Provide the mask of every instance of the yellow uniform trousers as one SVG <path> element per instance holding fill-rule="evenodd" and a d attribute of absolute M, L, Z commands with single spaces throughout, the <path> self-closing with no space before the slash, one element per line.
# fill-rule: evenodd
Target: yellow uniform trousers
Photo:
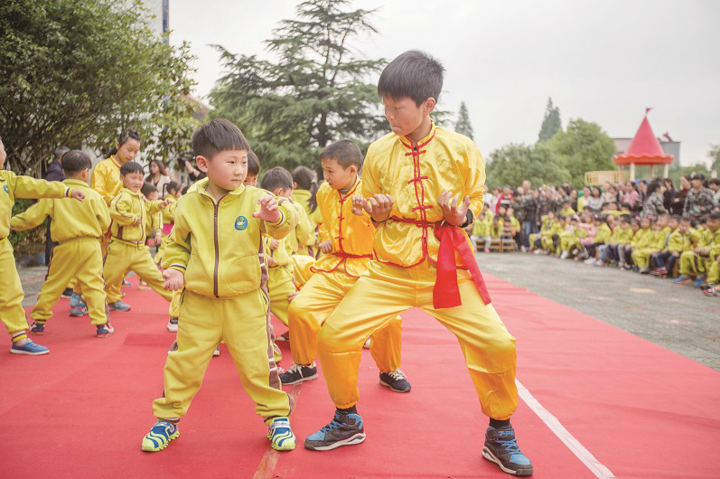
<path fill-rule="evenodd" d="M 650 259 L 652 254 L 660 252 L 657 248 L 642 248 L 640 249 L 633 249 L 631 255 L 633 262 L 637 267 L 641 268 L 649 267 Z"/>
<path fill-rule="evenodd" d="M 81 289 L 88 308 L 88 312 L 92 325 L 102 325 L 107 323 L 108 316 L 103 276 L 103 261 L 100 242 L 97 238 L 88 237 L 71 240 L 59 244 L 53 249 L 46 279 L 41 291 L 38 296 L 38 300 L 30 315 L 36 322 L 45 322 L 51 318 L 53 314 L 51 309 L 58 301 L 63 291 L 72 279 L 76 278 L 76 284 Z"/>
<path fill-rule="evenodd" d="M 267 313 L 267 300 L 265 294 L 260 289 L 228 299 L 209 298 L 189 291 L 184 292 L 180 310 L 177 337 L 177 350 L 168 354 L 164 371 L 164 395 L 153 402 L 153 414 L 160 419 L 177 421 L 185 415 L 194 396 L 200 388 L 206 370 L 217 346 L 223 339 L 238 370 L 243 388 L 256 403 L 256 412 L 267 421 L 275 417 L 288 417 L 292 408 L 292 399 L 282 390 L 271 342 L 271 330 Z"/>
<path fill-rule="evenodd" d="M 681 254 L 680 261 L 680 267 L 679 271 L 681 275 L 693 278 L 704 275 L 707 269 L 706 264 L 709 258 L 700 256 L 691 251 L 686 251 Z"/>
<path fill-rule="evenodd" d="M 0 283 L 0 318 L 8 331 L 12 338 L 13 342 L 26 338 L 26 334 L 28 325 L 24 310 L 22 306 L 22 302 L 24 295 L 21 282 L 17 271 L 12 246 L 6 237 L 0 240 Z"/>
<path fill-rule="evenodd" d="M 293 277 L 295 284 L 298 288 L 302 288 L 309 280 L 313 275 L 311 268 L 315 263 L 316 261 L 314 257 L 302 254 L 294 254 L 291 258 L 293 269 Z"/>
<path fill-rule="evenodd" d="M 173 291 L 172 294 L 172 299 L 170 304 L 169 313 L 170 318 L 179 318 L 180 312 L 180 307 L 182 295 L 182 291 Z"/>
<path fill-rule="evenodd" d="M 144 281 L 155 291 L 170 303 L 172 299 L 172 293 L 164 289 L 164 280 L 148 249 L 144 243 L 131 244 L 113 240 L 108 246 L 104 264 L 104 275 L 108 302 L 113 303 L 121 299 L 120 291 L 112 286 L 121 283 L 127 271 L 133 270 L 140 280 Z"/>
<path fill-rule="evenodd" d="M 288 308 L 290 304 L 288 300 L 288 296 L 297 290 L 293 280 L 293 276 L 291 270 L 287 267 L 279 267 L 268 268 L 268 280 L 267 284 L 270 302 L 270 310 L 283 324 L 288 325 Z"/>
<path fill-rule="evenodd" d="M 426 260 L 417 266 L 406 268 L 384 265 L 377 261 L 369 261 L 367 273 L 360 277 L 320 330 L 318 337 L 318 352 L 331 398 L 338 408 L 350 408 L 359 400 L 357 381 L 363 343 L 372 334 L 389 325 L 396 315 L 413 307 L 419 307 L 438 320 L 457 337 L 484 413 L 488 417 L 499 420 L 508 419 L 516 409 L 518 393 L 515 382 L 516 360 L 515 338 L 511 336 L 492 305 L 485 305 L 468 271 L 458 270 L 458 283 L 463 305 L 451 308 L 433 309 L 433 290 L 437 277 L 436 268 Z"/>
<path fill-rule="evenodd" d="M 716 260 L 711 262 L 708 267 L 708 272 L 706 280 L 707 283 L 712 286 L 717 286 L 720 282 L 720 263 Z"/>
<path fill-rule="evenodd" d="M 547 251 L 553 254 L 557 253 L 556 252 L 556 249 L 551 235 L 547 236 L 543 236 L 541 239 L 541 242 L 543 250 Z"/>
<path fill-rule="evenodd" d="M 317 336 L 323 324 L 358 280 L 340 271 L 329 273 L 318 272 L 313 275 L 301 290 L 297 297 L 291 302 L 288 313 L 290 333 L 290 344 L 294 364 L 308 365 L 315 361 L 317 353 Z M 399 316 L 394 316 L 392 321 L 372 335 L 371 352 L 380 372 L 388 373 L 400 368 L 401 364 L 401 320 Z"/>

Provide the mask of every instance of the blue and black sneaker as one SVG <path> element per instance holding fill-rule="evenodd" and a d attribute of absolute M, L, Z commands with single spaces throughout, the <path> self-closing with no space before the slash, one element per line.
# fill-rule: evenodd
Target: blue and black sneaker
<path fill-rule="evenodd" d="M 380 385 L 388 387 L 391 391 L 402 393 L 410 392 L 411 388 L 411 385 L 401 370 L 397 369 L 388 373 L 380 373 Z"/>
<path fill-rule="evenodd" d="M 501 428 L 496 428 L 489 426 L 486 432 L 486 438 L 482 453 L 483 458 L 498 465 L 503 472 L 517 476 L 530 476 L 533 472 L 533 468 L 530 460 L 521 452 L 516 440 L 514 429 L 510 426 Z"/>
<path fill-rule="evenodd" d="M 695 281 L 693 285 L 696 288 L 701 288 L 701 287 L 703 284 L 703 278 L 704 277 L 700 276 Z"/>
<path fill-rule="evenodd" d="M 114 329 L 108 321 L 106 324 L 102 325 L 97 325 L 96 328 L 96 337 L 100 338 L 104 338 L 114 333 Z"/>
<path fill-rule="evenodd" d="M 74 295 L 73 289 L 69 288 L 66 288 L 61 295 L 61 298 L 66 299 L 72 298 L 73 293 Z"/>
<path fill-rule="evenodd" d="M 307 437 L 305 441 L 305 448 L 317 451 L 328 451 L 343 446 L 352 445 L 356 445 L 364 442 L 366 436 L 363 427 L 363 421 L 360 415 L 351 413 L 347 414 L 336 412 L 332 421 L 317 432 Z"/>
<path fill-rule="evenodd" d="M 36 322 L 38 321 L 34 322 L 31 328 L 31 332 L 36 335 L 41 335 L 44 333 L 45 329 L 45 323 L 43 322 Z"/>
<path fill-rule="evenodd" d="M 294 364 L 286 371 L 280 374 L 280 379 L 283 385 L 291 385 L 306 381 L 317 379 L 318 377 L 317 367 L 314 362 L 309 365 L 302 365 Z"/>
<path fill-rule="evenodd" d="M 43 346 L 37 344 L 28 339 L 22 346 L 14 342 L 12 346 L 10 352 L 13 354 L 36 355 L 44 355 L 49 353 L 49 349 Z"/>
<path fill-rule="evenodd" d="M 72 308 L 76 308 L 80 306 L 80 305 L 84 305 L 81 295 L 78 294 L 74 292 L 71 294 L 70 301 L 70 307 Z"/>
<path fill-rule="evenodd" d="M 108 309 L 111 311 L 118 311 L 125 312 L 130 310 L 131 306 L 119 300 L 117 301 L 112 303 L 108 303 Z"/>
<path fill-rule="evenodd" d="M 166 448 L 171 441 L 179 437 L 179 430 L 177 425 L 166 421 L 157 421 L 153 426 L 150 432 L 143 438 L 142 445 L 142 450 L 148 452 L 157 452 Z"/>

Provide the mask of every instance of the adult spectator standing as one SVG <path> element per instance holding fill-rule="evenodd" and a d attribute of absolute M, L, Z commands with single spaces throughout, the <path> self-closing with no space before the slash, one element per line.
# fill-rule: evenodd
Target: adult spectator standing
<path fill-rule="evenodd" d="M 589 198 L 587 199 L 586 204 L 593 212 L 598 214 L 602 211 L 604 203 L 605 202 L 603 196 L 602 192 L 600 188 L 596 186 L 592 188 L 591 194 Z"/>
<path fill-rule="evenodd" d="M 691 176 L 684 176 L 680 178 L 680 189 L 676 191 L 674 196 L 673 201 L 671 212 L 674 214 L 681 216 L 683 215 L 685 202 L 688 193 L 692 187 L 691 182 Z"/>
<path fill-rule="evenodd" d="M 720 211 L 720 179 L 714 178 L 709 181 L 709 186 L 713 193 L 713 207 L 715 211 Z"/>
<path fill-rule="evenodd" d="M 663 181 L 666 189 L 664 195 L 664 206 L 671 214 L 676 215 L 681 214 L 673 212 L 673 201 L 675 197 L 676 191 L 674 184 L 671 178 L 665 178 Z"/>
<path fill-rule="evenodd" d="M 507 185 L 503 187 L 503 191 L 498 198 L 494 213 L 497 215 L 500 207 L 503 206 L 507 211 L 507 208 L 512 206 L 513 196 L 513 192 L 510 186 Z"/>
<path fill-rule="evenodd" d="M 519 198 L 516 210 L 516 215 L 521 224 L 521 238 L 523 251 L 530 247 L 529 240 L 530 234 L 538 232 L 536 217 L 537 206 L 534 197 L 534 193 L 531 188 L 531 183 L 528 179 L 522 182 L 522 194 L 518 191 Z"/>
<path fill-rule="evenodd" d="M 648 189 L 648 195 L 643 205 L 642 214 L 643 218 L 656 218 L 660 215 L 668 214 L 668 212 L 664 205 L 664 194 L 665 190 L 664 181 L 658 178 L 652 181 Z"/>
<path fill-rule="evenodd" d="M 683 216 L 699 219 L 704 215 L 710 213 L 713 208 L 713 191 L 704 186 L 705 180 L 704 174 L 696 174 L 692 179 L 692 187 L 687 194 L 683 211 Z"/>
<path fill-rule="evenodd" d="M 189 153 L 185 155 L 185 165 L 186 169 L 189 179 L 190 184 L 198 181 L 206 177 L 205 173 L 195 168 L 193 164 L 194 158 L 193 153 Z"/>
<path fill-rule="evenodd" d="M 160 198 L 164 199 L 167 193 L 166 186 L 171 181 L 170 177 L 166 173 L 166 168 L 162 161 L 158 160 L 152 160 L 149 165 L 149 173 L 145 179 L 145 183 L 151 183 L 157 188 Z"/>
<path fill-rule="evenodd" d="M 55 149 L 53 161 L 50 164 L 44 178 L 47 181 L 62 181 L 66 179 L 62 169 L 61 158 L 69 149 L 67 146 L 61 146 Z M 50 231 L 51 225 L 51 221 L 48 221 L 46 236 L 45 261 L 45 265 L 48 266 L 49 264 L 52 251 L 56 244 L 52 241 Z M 62 296 L 66 296 L 64 292 Z"/>
<path fill-rule="evenodd" d="M 624 191 L 622 195 L 621 203 L 628 204 L 631 210 L 634 210 L 638 201 L 640 197 L 640 194 L 636 188 L 632 181 L 627 181 L 624 185 Z"/>

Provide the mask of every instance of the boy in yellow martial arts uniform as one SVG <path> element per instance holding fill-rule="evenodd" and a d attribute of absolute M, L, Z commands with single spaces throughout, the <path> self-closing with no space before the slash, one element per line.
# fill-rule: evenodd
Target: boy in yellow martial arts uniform
<path fill-rule="evenodd" d="M 16 198 L 57 198 L 72 197 L 81 201 L 85 198 L 82 190 L 75 190 L 60 182 L 48 182 L 24 176 L 17 176 L 10 171 L 3 170 L 6 158 L 6 154 L 2 138 L 0 138 L 0 272 L 0 319 L 5 326 L 12 339 L 11 354 L 41 355 L 49 353 L 48 349 L 31 341 L 27 336 L 28 324 L 22 304 L 24 295 L 21 282 L 16 268 L 12 245 L 8 239 L 12 210 Z"/>
<path fill-rule="evenodd" d="M 681 283 L 687 279 L 695 279 L 695 286 L 700 287 L 705 273 L 707 273 L 710 266 L 716 261 L 716 257 L 720 252 L 720 222 L 717 214 L 713 214 L 707 220 L 705 228 L 697 234 L 698 241 L 696 247 L 691 251 L 687 251 L 682 254 L 680 258 L 680 276 L 676 282 Z"/>
<path fill-rule="evenodd" d="M 168 355 L 164 371 L 164 394 L 153 402 L 153 413 L 159 419 L 142 441 L 142 450 L 150 452 L 162 450 L 179 435 L 177 423 L 185 415 L 192 399 L 200 388 L 205 371 L 218 344 L 224 340 L 238 370 L 244 388 L 256 403 L 256 411 L 270 428 L 268 436 L 274 449 L 290 450 L 295 448 L 295 439 L 288 420 L 292 405 L 290 397 L 282 391 L 273 355 L 267 296 L 263 289 L 267 278 L 267 270 L 262 260 L 264 233 L 281 240 L 297 225 L 297 217 L 289 199 L 277 198 L 265 191 L 243 184 L 247 170 L 248 142 L 238 128 L 227 120 L 217 119 L 198 127 L 192 139 L 197 165 L 208 176 L 178 201 L 173 231 L 168 242 L 164 261 L 166 286 L 170 290 L 184 290 L 177 339 L 177 349 Z"/>
<path fill-rule="evenodd" d="M 290 257 L 298 251 L 299 246 L 306 246 L 310 243 L 313 233 L 312 227 L 303 207 L 299 204 L 289 201 L 288 207 L 294 208 L 298 219 L 297 226 L 287 236 L 280 240 L 275 239 L 268 235 L 264 238 L 266 249 L 266 260 L 268 264 L 268 286 L 271 312 L 284 324 L 288 326 L 288 307 L 297 290 L 293 280 L 293 264 Z M 261 181 L 261 188 L 278 197 L 290 199 L 293 191 L 293 180 L 291 174 L 282 167 L 275 167 L 265 173 Z M 279 341 L 287 341 L 287 333 L 276 338 Z"/>
<path fill-rule="evenodd" d="M 47 276 L 37 301 L 30 315 L 34 322 L 31 332 L 37 335 L 44 334 L 46 323 L 53 315 L 52 308 L 57 302 L 66 286 L 75 277 L 81 287 L 86 300 L 91 323 L 96 326 L 96 337 L 106 337 L 114 331 L 108 320 L 103 275 L 103 263 L 100 241 L 110 227 L 110 218 L 107 206 L 102 197 L 88 186 L 92 162 L 86 154 L 78 150 L 70 150 L 62 156 L 62 165 L 66 178 L 63 182 L 66 186 L 84 192 L 85 200 L 81 203 L 55 199 L 43 199 L 24 212 L 12 218 L 11 228 L 20 232 L 40 226 L 48 216 L 52 218 L 51 234 L 53 242 L 58 243 L 52 253 Z"/>
<path fill-rule="evenodd" d="M 353 197 L 354 213 L 361 214 L 364 209 L 378 225 L 373 244 L 374 254 L 368 268 L 323 325 L 318 336 L 318 352 L 331 397 L 337 409 L 332 422 L 306 439 L 305 447 L 315 450 L 328 450 L 365 441 L 363 422 L 355 407 L 359 396 L 357 384 L 362 347 L 367 337 L 390 324 L 396 315 L 413 307 L 419 307 L 443 323 L 458 339 L 484 413 L 490 417 L 490 426 L 487 430 L 483 456 L 516 475 L 532 474 L 531 462 L 519 451 L 509 419 L 517 407 L 515 339 L 511 336 L 492 305 L 464 228 L 481 209 L 485 177 L 484 161 L 476 145 L 469 138 L 434 125 L 429 116 L 442 89 L 443 67 L 435 60 L 422 52 L 412 51 L 401 55 L 390 63 L 381 74 L 378 89 L 385 106 L 385 114 L 393 131 L 370 145 L 364 164 L 362 176 L 362 194 Z"/>
<path fill-rule="evenodd" d="M 127 162 L 120 168 L 124 186 L 111 202 L 110 215 L 113 221 L 111 239 L 105 256 L 103 273 L 105 280 L 105 287 L 109 309 L 119 311 L 128 311 L 132 307 L 122 301 L 118 286 L 128 271 L 134 271 L 138 277 L 170 303 L 173 295 L 163 287 L 164 282 L 163 277 L 156 265 L 145 242 L 147 227 L 150 217 L 167 205 L 160 201 L 149 202 L 140 195 L 140 190 L 144 182 L 143 177 L 144 170 L 141 165 L 135 162 Z"/>
<path fill-rule="evenodd" d="M 326 181 L 316 193 L 323 226 L 319 247 L 324 254 L 310 269 L 313 274 L 290 305 L 289 313 L 290 343 L 294 363 L 281 377 L 283 384 L 293 384 L 318 378 L 315 362 L 317 351 L 317 335 L 323 323 L 367 268 L 367 263 L 372 257 L 372 242 L 375 231 L 368 213 L 360 216 L 352 214 L 352 196 L 361 192 L 361 183 L 358 174 L 362 167 L 363 156 L 358 147 L 350 141 L 342 140 L 327 146 L 319 156 Z M 380 372 L 380 384 L 396 392 L 410 392 L 411 386 L 400 369 L 401 363 L 401 318 L 397 316 L 386 327 L 374 333 L 370 349 Z"/>

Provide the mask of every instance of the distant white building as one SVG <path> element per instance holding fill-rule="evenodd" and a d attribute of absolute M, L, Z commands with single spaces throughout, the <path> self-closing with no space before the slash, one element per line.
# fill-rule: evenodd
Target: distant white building
<path fill-rule="evenodd" d="M 170 0 L 141 0 L 142 5 L 148 12 L 147 22 L 154 33 L 160 37 L 169 32 L 169 4 Z M 129 7 L 135 3 L 134 0 L 125 0 L 125 4 Z M 164 41 L 167 42 L 167 36 Z"/>

